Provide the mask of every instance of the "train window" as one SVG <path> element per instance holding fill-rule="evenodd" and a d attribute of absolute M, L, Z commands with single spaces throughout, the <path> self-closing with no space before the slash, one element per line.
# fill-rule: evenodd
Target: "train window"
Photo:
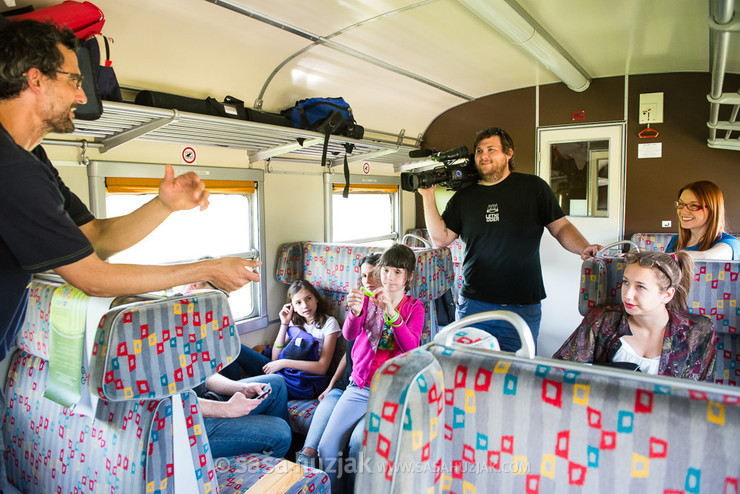
<path fill-rule="evenodd" d="M 224 169 L 196 170 L 205 182 L 210 194 L 210 206 L 203 212 L 197 208 L 172 214 L 148 236 L 136 245 L 111 257 L 109 261 L 117 263 L 162 264 L 186 262 L 208 257 L 237 256 L 252 257 L 261 250 L 259 230 L 260 203 L 257 192 L 257 180 L 242 180 L 244 172 L 235 169 L 231 174 Z M 158 178 L 119 176 L 124 174 L 134 175 L 129 168 L 125 171 L 102 170 L 103 179 L 91 176 L 91 194 L 94 212 L 101 217 L 113 217 L 127 214 L 156 197 L 161 175 L 147 170 L 145 175 L 153 175 Z M 266 312 L 259 302 L 263 297 L 260 290 L 261 284 L 249 284 L 239 290 L 228 295 L 233 317 L 238 321 L 258 318 Z M 258 329 L 259 325 L 248 324 L 249 328 Z M 188 287 L 173 287 L 177 292 Z M 187 170 L 176 170 L 177 175 Z M 221 178 L 203 178 L 214 175 Z"/>
<path fill-rule="evenodd" d="M 330 226 L 331 235 L 329 242 L 366 243 L 370 242 L 382 246 L 391 245 L 393 241 L 398 238 L 399 212 L 399 188 L 397 183 L 351 183 L 348 198 L 343 197 L 344 183 L 332 183 Z"/>

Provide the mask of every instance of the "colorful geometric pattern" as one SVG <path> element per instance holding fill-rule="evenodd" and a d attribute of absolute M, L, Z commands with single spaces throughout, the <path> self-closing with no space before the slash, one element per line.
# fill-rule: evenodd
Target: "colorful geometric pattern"
<path fill-rule="evenodd" d="M 13 355 L 5 389 L 6 403 L 2 432 L 5 437 L 8 479 L 22 492 L 107 493 L 168 493 L 181 492 L 216 493 L 219 480 L 209 448 L 202 416 L 194 393 L 186 387 L 215 373 L 239 349 L 239 340 L 233 329 L 229 308 L 222 294 L 211 292 L 194 298 L 142 302 L 108 311 L 97 328 L 95 354 L 90 361 L 93 371 L 89 387 L 104 396 L 97 403 L 94 417 L 77 414 L 43 397 L 48 377 L 48 360 L 19 350 Z M 48 310 L 55 285 L 34 279 L 30 290 L 31 308 L 21 337 L 25 347 L 47 355 L 47 346 L 37 342 L 48 341 Z M 167 394 L 180 393 L 192 459 L 197 486 L 174 486 L 173 400 Z M 326 492 L 327 476 L 318 470 L 309 470 L 301 481 L 295 483 L 288 492 Z M 264 471 L 254 470 L 254 481 L 240 483 L 246 490 L 280 460 L 264 457 Z M 140 399 L 144 394 L 162 399 Z M 226 483 L 231 474 L 225 471 L 223 475 Z M 221 465 L 233 460 L 218 459 Z M 242 492 L 228 489 L 221 492 Z M 122 361 L 128 366 L 122 371 Z"/>
<path fill-rule="evenodd" d="M 95 336 L 91 359 L 91 390 L 102 398 L 114 400 L 143 399 L 158 399 L 191 389 L 232 361 L 240 350 L 239 342 L 225 295 L 214 290 L 179 300 L 166 299 L 135 304 L 111 310 L 101 320 Z"/>
<path fill-rule="evenodd" d="M 402 493 L 435 492 L 450 492 L 439 488 L 441 469 L 446 453 L 443 424 L 446 409 L 441 369 L 437 360 L 428 352 L 421 348 L 390 360 L 382 366 L 373 379 L 364 430 L 363 451 L 355 487 L 357 493 L 397 492 Z"/>
<path fill-rule="evenodd" d="M 258 454 L 249 454 L 228 458 L 219 458 L 216 462 L 216 472 L 218 479 L 218 494 L 244 494 L 260 479 L 275 469 L 275 467 L 283 460 Z M 308 467 L 303 467 L 305 471 L 303 481 L 295 484 L 287 490 L 285 494 L 330 494 L 329 478 L 323 471 Z"/>
<path fill-rule="evenodd" d="M 715 381 L 720 384 L 736 386 L 740 379 L 740 340 L 738 340 L 738 327 L 740 323 L 740 307 L 738 303 L 740 296 L 740 261 L 695 260 L 694 265 L 694 279 L 687 303 L 689 312 L 706 316 L 712 319 L 719 340 L 715 365 Z"/>
<path fill-rule="evenodd" d="M 17 338 L 17 346 L 28 353 L 38 356 L 46 360 L 49 358 L 49 339 L 50 307 L 54 290 L 62 284 L 38 280 L 34 280 L 29 288 L 29 297 L 26 310 L 26 317 Z"/>
<path fill-rule="evenodd" d="M 320 402 L 317 400 L 288 400 L 288 412 L 290 419 L 289 424 L 293 432 L 305 435 L 309 430 L 313 415 Z"/>
<path fill-rule="evenodd" d="M 740 393 L 718 386 L 618 371 L 611 373 L 546 359 L 525 360 L 510 355 L 460 347 L 448 348 L 434 344 L 388 362 L 377 375 L 369 405 L 364 451 L 383 460 L 358 476 L 358 492 L 445 492 L 468 493 L 510 492 L 540 493 L 571 492 L 660 492 L 665 493 L 736 492 L 740 473 Z M 432 355 L 441 369 L 443 383 L 441 400 L 411 401 L 410 395 L 424 396 L 415 386 L 419 365 L 430 365 L 426 354 Z M 427 430 L 440 409 L 434 429 L 442 439 L 441 449 L 430 448 L 426 454 Z M 425 468 L 435 473 L 425 477 Z"/>
<path fill-rule="evenodd" d="M 632 235 L 631 240 L 638 245 L 641 251 L 655 251 L 664 252 L 670 240 L 675 233 L 636 233 Z"/>
<path fill-rule="evenodd" d="M 13 357 L 6 387 L 6 411 L 3 422 L 6 445 L 8 480 L 22 492 L 63 492 L 108 493 L 164 492 L 172 474 L 166 467 L 172 460 L 166 461 L 167 453 L 154 446 L 151 437 L 157 438 L 160 425 L 166 429 L 166 419 L 160 415 L 157 401 L 137 400 L 122 402 L 99 401 L 95 418 L 77 414 L 43 397 L 48 375 L 48 362 L 40 358 L 18 350 Z M 149 485 L 154 486 L 154 490 L 147 490 Z"/>
<path fill-rule="evenodd" d="M 604 256 L 596 258 L 591 258 L 583 261 L 581 269 L 581 282 L 579 296 L 579 313 L 585 316 L 588 311 L 597 306 L 614 305 L 621 303 L 621 292 L 624 264 L 621 256 Z"/>
<path fill-rule="evenodd" d="M 451 288 L 455 302 L 457 303 L 459 292 L 461 291 L 464 278 L 463 271 L 463 266 L 465 249 L 465 245 L 460 238 L 458 238 L 446 247 L 450 250 L 452 261 L 452 265 L 454 276 L 454 280 L 450 288 Z M 427 229 L 411 229 L 406 232 L 408 233 L 416 235 L 428 241 L 431 241 Z M 421 242 L 415 241 L 415 247 L 422 247 Z"/>

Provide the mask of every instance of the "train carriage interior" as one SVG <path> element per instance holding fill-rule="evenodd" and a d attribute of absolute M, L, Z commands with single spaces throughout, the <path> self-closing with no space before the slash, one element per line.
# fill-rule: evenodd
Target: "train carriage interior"
<path fill-rule="evenodd" d="M 716 356 L 706 382 L 551 359 L 591 309 L 620 304 L 626 251 L 664 251 L 683 220 L 676 213 L 677 192 L 687 183 L 710 180 L 722 189 L 727 232 L 740 238 L 740 8 L 736 0 L 269 0 L 1 0 L 1 20 L 48 19 L 71 26 L 82 15 L 100 18 L 74 32 L 84 42 L 77 57 L 92 73 L 79 83 L 89 103 L 76 109 L 73 132 L 49 132 L 40 142 L 61 179 L 97 219 L 125 216 L 158 196 L 160 182 L 172 165 L 175 175 L 196 172 L 210 193 L 208 208 L 175 212 L 141 242 L 110 257 L 109 263 L 171 266 L 231 255 L 261 262 L 258 280 L 228 294 L 213 285 L 197 290 L 187 284 L 119 297 L 89 297 L 52 272 L 32 274 L 24 323 L 0 368 L 3 381 L 4 492 L 177 493 L 593 492 L 740 493 L 740 305 L 740 259 L 695 259 L 687 312 L 713 321 Z M 269 451 L 217 455 L 218 445 L 210 441 L 197 387 L 239 359 L 241 346 L 259 351 L 276 344 L 291 283 L 304 278 L 315 287 L 346 334 L 363 259 L 399 243 L 412 247 L 415 273 L 406 288 L 425 312 L 418 345 L 374 370 L 357 444 L 344 437 L 340 476 L 324 463 L 296 464 L 319 400 L 290 398 L 286 404 L 292 443 L 283 456 Z M 584 261 L 544 230 L 538 245 L 544 291 L 541 322 L 534 340 L 525 320 L 499 312 L 462 324 L 454 316 L 465 280 L 466 245 L 460 236 L 444 247 L 434 241 L 420 188 L 435 187 L 433 201 L 441 213 L 456 192 L 480 180 L 474 165 L 476 131 L 502 127 L 514 140 L 515 171 L 546 181 L 557 206 L 592 245 L 610 246 Z M 490 318 L 509 322 L 521 339 L 521 350 L 507 351 L 479 325 Z M 297 104 L 309 98 L 328 98 L 337 109 L 315 125 Z M 342 361 L 347 341 L 339 335 L 329 373 Z M 517 272 L 491 282 L 520 288 Z"/>

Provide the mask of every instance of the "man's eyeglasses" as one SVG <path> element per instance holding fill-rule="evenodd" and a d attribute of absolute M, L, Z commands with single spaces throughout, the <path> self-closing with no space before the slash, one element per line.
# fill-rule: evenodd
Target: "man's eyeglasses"
<path fill-rule="evenodd" d="M 704 206 L 694 202 L 690 203 L 685 203 L 681 201 L 675 201 L 674 203 L 674 207 L 678 210 L 685 208 L 690 211 L 696 211 L 703 210 Z"/>
<path fill-rule="evenodd" d="M 65 74 L 69 76 L 70 80 L 71 80 L 75 83 L 76 87 L 77 90 L 81 89 L 84 78 L 83 74 L 77 73 L 73 73 L 57 70 L 56 73 L 61 74 Z"/>

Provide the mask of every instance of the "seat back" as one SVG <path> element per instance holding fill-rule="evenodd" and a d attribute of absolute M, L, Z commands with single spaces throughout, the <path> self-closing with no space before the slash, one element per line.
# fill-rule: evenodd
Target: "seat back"
<path fill-rule="evenodd" d="M 455 302 L 456 304 L 462 287 L 464 277 L 463 274 L 463 268 L 465 245 L 460 238 L 458 238 L 446 247 L 449 248 L 452 261 L 452 268 L 454 276 L 453 282 L 451 288 Z M 430 242 L 431 240 L 427 229 L 410 229 L 407 233 L 418 236 Z M 424 247 L 417 240 L 417 244 L 409 244 L 415 247 Z"/>
<path fill-rule="evenodd" d="M 62 290 L 59 283 L 35 279 L 31 286 L 26 320 L 18 341 L 19 349 L 13 356 L 6 387 L 7 411 L 4 424 L 8 458 L 8 479 L 23 492 L 175 492 L 175 444 L 173 436 L 173 416 L 179 412 L 173 407 L 172 396 L 180 396 L 185 405 L 180 412 L 186 424 L 185 454 L 198 485 L 194 492 L 217 492 L 217 481 L 199 409 L 191 389 L 235 357 L 239 346 L 225 296 L 215 291 L 205 292 L 189 299 L 171 299 L 135 303 L 110 310 L 101 319 L 97 328 L 86 328 L 93 338 L 88 369 L 82 371 L 83 394 L 88 387 L 98 398 L 89 414 L 80 407 L 67 408 L 44 397 L 54 356 L 49 354 L 50 321 L 53 317 L 53 300 Z M 79 310 L 91 310 L 91 301 Z"/>
<path fill-rule="evenodd" d="M 715 382 L 722 384 L 736 386 L 740 378 L 740 341 L 738 337 L 738 327 L 740 323 L 740 307 L 737 302 L 740 297 L 740 261 L 696 260 L 694 264 L 694 278 L 687 302 L 689 312 L 706 316 L 712 319 L 718 338 L 718 342 L 715 366 Z"/>
<path fill-rule="evenodd" d="M 363 454 L 375 458 L 359 476 L 356 491 L 376 493 L 409 492 L 735 492 L 740 476 L 739 450 L 740 430 L 740 392 L 727 387 L 540 358 L 528 359 L 461 345 L 444 346 L 434 343 L 384 365 L 376 375 L 369 405 Z M 418 386 L 418 376 L 424 376 L 425 387 Z M 430 363 L 424 353 L 429 353 L 437 365 Z M 427 375 L 442 372 L 438 380 Z M 424 362 L 427 373 L 418 369 Z M 443 385 L 443 398 L 437 391 Z"/>
<path fill-rule="evenodd" d="M 673 235 L 677 235 L 674 233 L 636 233 L 632 235 L 631 240 L 639 246 L 640 251 L 657 251 L 664 252 Z"/>

